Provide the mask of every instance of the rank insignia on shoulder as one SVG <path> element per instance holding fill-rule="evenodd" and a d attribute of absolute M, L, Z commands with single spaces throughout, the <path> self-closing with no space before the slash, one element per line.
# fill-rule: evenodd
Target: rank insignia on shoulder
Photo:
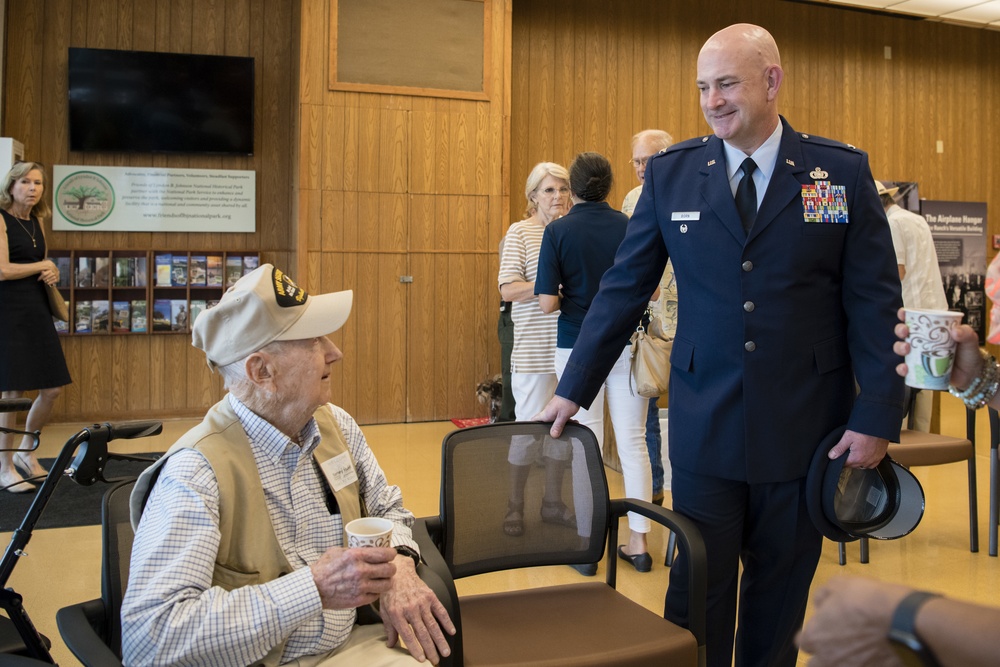
<path fill-rule="evenodd" d="M 818 167 L 810 173 L 810 177 L 818 181 L 820 180 L 824 180 L 828 178 L 828 172 L 825 171 Z"/>
<path fill-rule="evenodd" d="M 846 187 L 842 185 L 834 185 L 827 181 L 818 181 L 814 184 L 801 184 L 801 191 L 804 219 L 805 223 L 821 223 L 844 224 L 849 223 L 848 208 L 846 200 Z M 809 174 L 814 177 L 818 170 Z"/>

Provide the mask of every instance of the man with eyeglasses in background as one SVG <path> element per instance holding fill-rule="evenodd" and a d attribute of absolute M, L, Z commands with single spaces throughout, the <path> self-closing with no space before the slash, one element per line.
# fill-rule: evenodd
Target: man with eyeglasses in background
<path fill-rule="evenodd" d="M 673 142 L 672 136 L 665 131 L 657 129 L 647 129 L 636 134 L 632 139 L 632 157 L 629 163 L 634 168 L 639 184 L 626 195 L 621 208 L 622 212 L 631 217 L 643 186 L 647 161 L 654 155 L 667 149 Z M 652 468 L 653 502 L 662 505 L 664 500 L 664 490 L 671 487 L 666 477 L 662 456 L 662 438 L 659 417 L 658 397 L 652 397 L 649 402 L 646 424 L 646 444 Z M 676 328 L 677 308 L 677 295 L 672 263 L 668 260 L 658 288 L 651 297 L 649 306 L 652 317 L 658 317 L 663 333 L 671 339 Z"/>

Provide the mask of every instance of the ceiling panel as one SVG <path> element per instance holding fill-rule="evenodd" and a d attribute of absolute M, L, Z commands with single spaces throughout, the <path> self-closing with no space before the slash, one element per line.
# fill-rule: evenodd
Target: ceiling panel
<path fill-rule="evenodd" d="M 1000 30 L 1000 0 L 804 0 L 814 4 L 826 4 L 841 5 L 907 16 L 911 18 L 922 17 L 929 20 L 960 24 L 965 26 L 987 28 Z"/>

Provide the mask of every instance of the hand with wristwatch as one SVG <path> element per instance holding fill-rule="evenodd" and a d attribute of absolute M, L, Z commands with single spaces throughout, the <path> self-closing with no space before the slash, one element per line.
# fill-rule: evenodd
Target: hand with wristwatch
<path fill-rule="evenodd" d="M 915 590 L 909 587 L 855 576 L 837 576 L 812 593 L 813 612 L 798 638 L 800 648 L 811 655 L 810 666 L 890 667 L 900 665 L 907 667 L 974 667 L 996 665 L 1000 650 L 1000 607 L 981 605 L 943 597 L 935 593 Z"/>

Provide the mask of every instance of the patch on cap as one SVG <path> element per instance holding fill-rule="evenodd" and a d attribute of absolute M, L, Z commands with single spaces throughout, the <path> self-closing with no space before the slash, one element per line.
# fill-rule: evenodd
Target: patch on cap
<path fill-rule="evenodd" d="M 276 304 L 282 307 L 295 307 L 304 305 L 309 297 L 308 293 L 303 289 L 298 286 L 286 275 L 279 268 L 273 268 L 272 279 L 275 295 Z"/>

